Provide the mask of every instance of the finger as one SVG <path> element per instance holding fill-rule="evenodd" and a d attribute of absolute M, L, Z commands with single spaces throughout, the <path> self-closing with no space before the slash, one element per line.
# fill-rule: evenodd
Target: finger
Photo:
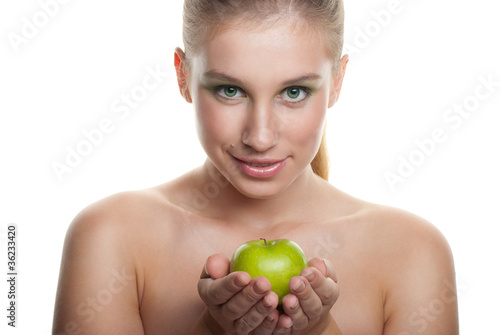
<path fill-rule="evenodd" d="M 293 322 L 291 318 L 287 315 L 282 313 L 279 317 L 278 323 L 274 332 L 273 331 L 273 335 L 287 335 L 291 334 L 292 330 Z"/>
<path fill-rule="evenodd" d="M 308 316 L 306 315 L 301 307 L 299 300 L 294 294 L 289 294 L 283 298 L 282 303 L 283 301 L 283 307 L 284 311 L 290 318 L 293 325 L 293 329 L 300 330 L 306 328 L 309 322 Z"/>
<path fill-rule="evenodd" d="M 292 318 L 294 326 L 292 327 L 295 329 L 302 329 L 306 328 L 309 322 L 317 320 L 321 316 L 323 308 L 322 302 L 311 286 L 307 279 L 301 276 L 293 277 L 290 281 L 290 289 L 292 294 L 286 296 L 283 300 L 284 311 Z"/>
<path fill-rule="evenodd" d="M 235 320 L 240 318 L 246 314 L 257 304 L 270 293 L 271 285 L 268 279 L 263 277 L 256 277 L 245 287 L 239 292 L 231 297 L 222 307 L 222 312 L 224 316 L 230 320 Z M 264 314 L 263 317 L 267 316 L 272 309 L 270 309 L 271 305 L 261 310 Z M 264 300 L 265 303 L 273 303 L 275 299 L 271 296 Z"/>
<path fill-rule="evenodd" d="M 207 306 L 217 306 L 225 303 L 244 288 L 250 282 L 251 278 L 249 274 L 245 272 L 234 272 L 222 278 L 216 279 L 208 278 L 200 279 L 198 283 L 198 291 L 201 298 Z"/>
<path fill-rule="evenodd" d="M 323 276 L 331 278 L 337 283 L 338 281 L 337 275 L 334 269 L 333 265 L 329 260 L 317 258 L 314 258 L 309 261 L 309 266 L 318 269 L 323 275 Z"/>
<path fill-rule="evenodd" d="M 207 278 L 211 278 L 216 279 L 221 278 L 229 274 L 230 260 L 220 254 L 215 254 L 208 257 L 205 263 L 204 267 L 200 276 L 201 279 Z"/>
<path fill-rule="evenodd" d="M 339 294 L 339 288 L 335 281 L 332 278 L 323 276 L 323 274 L 316 268 L 310 267 L 305 269 L 301 272 L 301 276 L 305 277 L 320 300 L 323 305 L 333 305 L 338 298 Z"/>
<path fill-rule="evenodd" d="M 260 331 L 268 331 L 270 327 L 279 321 L 276 317 L 271 320 L 267 320 L 268 317 L 275 309 L 278 303 L 278 296 L 273 292 L 269 292 L 271 293 L 267 295 L 255 304 L 248 312 L 238 319 L 236 320 L 234 324 L 237 334 L 246 334 L 260 328 Z"/>
<path fill-rule="evenodd" d="M 264 320 L 254 331 L 251 335 L 269 335 L 273 334 L 280 317 L 279 313 L 275 308 Z"/>

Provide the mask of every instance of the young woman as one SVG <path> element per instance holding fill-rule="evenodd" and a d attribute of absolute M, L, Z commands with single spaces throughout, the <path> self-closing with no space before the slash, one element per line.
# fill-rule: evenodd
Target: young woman
<path fill-rule="evenodd" d="M 377 334 L 392 335 L 415 334 L 458 334 L 456 291 L 452 256 L 446 240 L 431 224 L 409 213 L 356 199 L 338 190 L 327 182 L 328 164 L 323 134 L 327 109 L 334 106 L 339 97 L 348 59 L 341 56 L 343 39 L 343 5 L 341 0 L 319 1 L 281 0 L 186 0 L 184 12 L 184 50 L 175 49 L 175 64 L 181 94 L 195 109 L 199 139 L 207 155 L 204 165 L 168 183 L 149 189 L 115 195 L 91 205 L 80 213 L 69 228 L 64 249 L 54 320 L 54 334 Z M 283 311 L 277 311 L 278 299 L 266 278 L 253 278 L 243 272 L 229 273 L 229 258 L 241 243 L 262 237 L 269 239 L 288 238 L 298 243 L 310 259 L 309 266 L 289 282 L 291 293 L 283 299 Z"/>

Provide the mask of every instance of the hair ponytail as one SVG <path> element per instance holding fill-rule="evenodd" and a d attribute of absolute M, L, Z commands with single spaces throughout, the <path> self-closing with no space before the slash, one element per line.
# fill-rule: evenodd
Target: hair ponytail
<path fill-rule="evenodd" d="M 328 181 L 330 164 L 327 146 L 326 139 L 326 132 L 324 129 L 321 141 L 320 146 L 316 155 L 312 161 L 311 164 L 314 173 L 324 179 L 324 180 Z"/>

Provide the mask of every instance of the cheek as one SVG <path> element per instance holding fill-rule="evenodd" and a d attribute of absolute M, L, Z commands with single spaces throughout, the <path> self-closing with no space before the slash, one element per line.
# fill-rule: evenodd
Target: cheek
<path fill-rule="evenodd" d="M 324 130 L 324 126 L 326 113 L 326 102 L 320 101 L 310 106 L 310 110 L 306 112 L 304 116 L 300 122 L 294 124 L 294 127 L 290 127 L 287 135 L 292 146 L 296 148 L 302 148 L 307 151 L 311 151 L 311 156 L 314 157 L 320 144 Z"/>
<path fill-rule="evenodd" d="M 230 111 L 225 111 L 222 106 L 209 98 L 208 93 L 199 93 L 197 96 L 195 101 L 196 125 L 198 136 L 205 149 L 209 149 L 207 144 L 224 144 L 229 145 L 232 141 L 234 142 L 237 135 L 237 122 L 234 118 L 235 114 L 233 110 L 232 117 Z"/>
<path fill-rule="evenodd" d="M 211 106 L 200 104 L 196 109 L 196 127 L 199 139 L 204 148 L 207 149 L 206 145 L 209 144 L 218 142 L 220 134 L 219 129 L 219 123 L 217 119 L 216 114 L 212 112 Z"/>

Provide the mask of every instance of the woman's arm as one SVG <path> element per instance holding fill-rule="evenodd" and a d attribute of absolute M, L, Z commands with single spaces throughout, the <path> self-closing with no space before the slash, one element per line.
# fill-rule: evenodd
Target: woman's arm
<path fill-rule="evenodd" d="M 210 326 L 208 325 L 207 320 L 210 316 L 207 314 L 209 313 L 207 309 L 206 308 L 203 314 L 202 314 L 188 334 L 189 335 L 206 335 L 223 334 L 223 330 L 222 329 L 218 329 L 217 331 L 210 330 Z"/>
<path fill-rule="evenodd" d="M 333 317 L 333 316 L 330 315 L 330 322 L 328 328 L 320 335 L 341 335 L 341 333 Z"/>
<path fill-rule="evenodd" d="M 402 213 L 390 219 L 399 222 L 393 232 L 397 238 L 393 239 L 390 259 L 392 264 L 387 264 L 386 271 L 388 285 L 386 292 L 384 311 L 386 320 L 384 330 L 384 335 L 410 335 L 417 334 L 440 335 L 458 335 L 458 313 L 454 263 L 450 248 L 446 240 L 436 228 L 418 217 Z"/>
<path fill-rule="evenodd" d="M 135 267 L 133 261 L 132 248 L 127 238 L 126 230 L 117 219 L 108 213 L 115 212 L 101 203 L 84 211 L 75 218 L 67 233 L 63 253 L 53 321 L 53 334 L 95 334 L 124 334 L 137 335 L 144 334 L 139 308 Z"/>

